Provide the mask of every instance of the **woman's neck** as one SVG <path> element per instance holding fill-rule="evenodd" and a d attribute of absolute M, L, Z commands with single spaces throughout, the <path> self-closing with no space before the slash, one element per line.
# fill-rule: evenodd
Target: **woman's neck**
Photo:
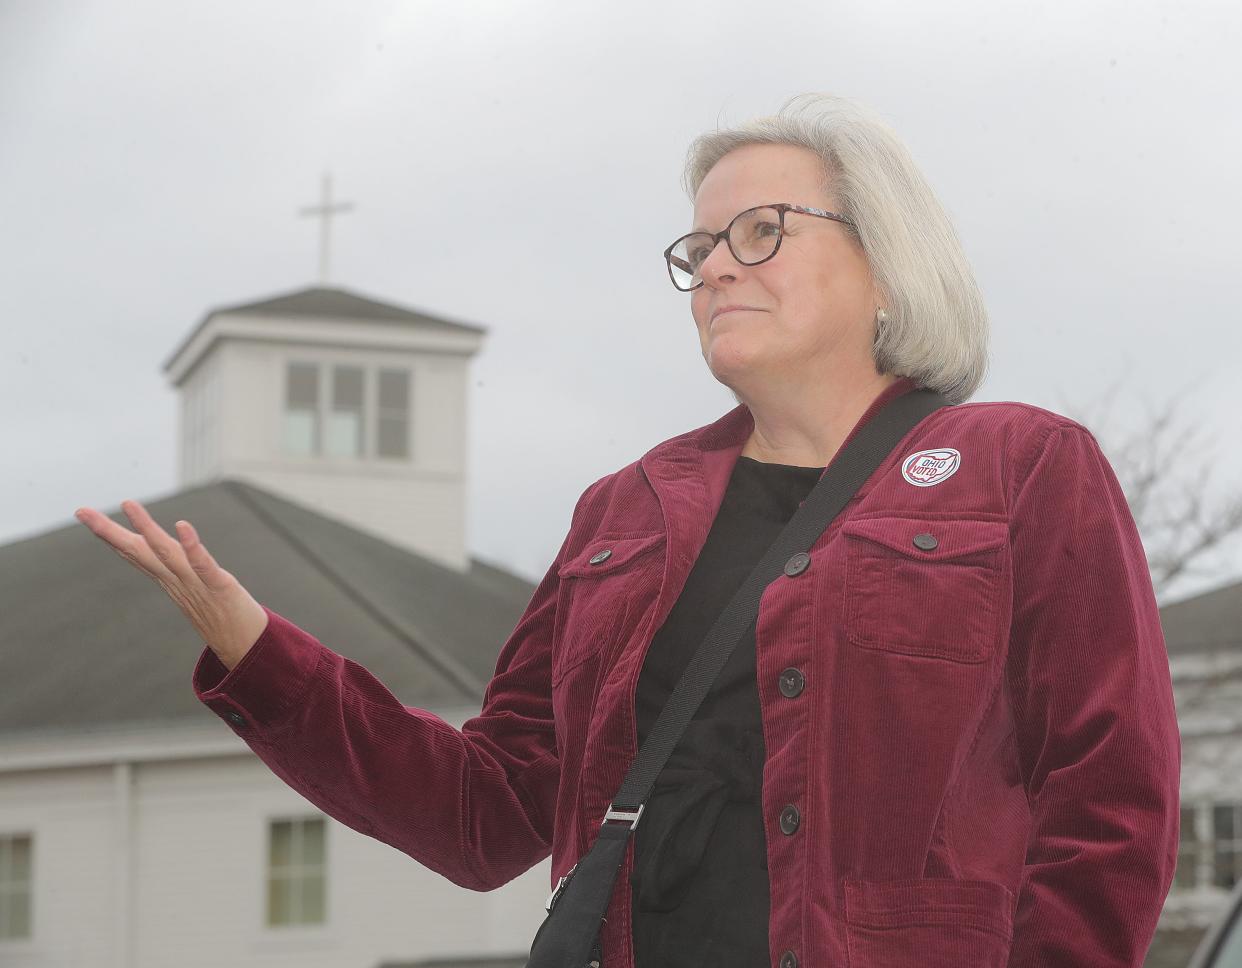
<path fill-rule="evenodd" d="M 879 395 L 901 377 L 885 373 L 849 386 L 837 386 L 818 398 L 808 400 L 798 393 L 778 399 L 744 400 L 754 419 L 754 428 L 740 454 L 762 462 L 809 467 L 823 467 L 828 465 L 846 437 Z"/>

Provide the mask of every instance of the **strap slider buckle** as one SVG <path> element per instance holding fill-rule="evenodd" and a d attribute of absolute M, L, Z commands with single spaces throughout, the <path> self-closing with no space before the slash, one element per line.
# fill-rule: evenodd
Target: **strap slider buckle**
<path fill-rule="evenodd" d="M 630 822 L 630 830 L 633 831 L 637 826 L 640 818 L 645 807 L 645 802 L 638 806 L 637 810 L 621 809 L 612 804 L 606 813 L 601 826 L 608 823 L 611 820 L 618 820 Z"/>

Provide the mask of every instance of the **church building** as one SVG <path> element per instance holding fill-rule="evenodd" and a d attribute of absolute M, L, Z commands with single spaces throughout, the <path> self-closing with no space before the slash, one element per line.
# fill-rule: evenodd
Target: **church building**
<path fill-rule="evenodd" d="M 0 546 L 0 664 L 6 689 L 0 705 L 0 963 L 9 968 L 82 965 L 92 968 L 257 968 L 278 965 L 377 968 L 521 968 L 546 913 L 550 860 L 488 894 L 462 889 L 397 850 L 332 820 L 282 782 L 193 693 L 190 673 L 203 644 L 171 600 L 79 523 Z M 531 581 L 472 556 L 466 546 L 468 371 L 486 330 L 335 288 L 317 287 L 212 310 L 175 346 L 163 369 L 179 398 L 178 489 L 162 497 L 137 496 L 167 531 L 181 517 L 192 522 L 213 554 L 256 598 L 372 672 L 402 703 L 430 710 L 457 727 L 478 712 L 500 649 L 535 590 Z"/>

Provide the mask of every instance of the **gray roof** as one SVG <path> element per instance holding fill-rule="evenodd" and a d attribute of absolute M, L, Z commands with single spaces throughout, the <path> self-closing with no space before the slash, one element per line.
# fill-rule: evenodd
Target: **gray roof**
<path fill-rule="evenodd" d="M 142 503 L 170 534 L 177 519 L 193 522 L 209 552 L 260 601 L 340 653 L 362 664 L 407 706 L 480 705 L 500 651 L 536 588 L 528 580 L 474 558 L 464 574 L 245 482 L 224 480 Z M 198 701 L 191 687 L 192 666 L 203 645 L 190 623 L 163 590 L 77 521 L 71 525 L 0 547 L 0 668 L 9 687 L 0 706 L 0 732 L 49 731 L 75 732 L 94 727 L 122 727 L 152 721 L 205 721 L 215 715 Z M 129 529 L 128 519 L 118 510 L 109 516 Z"/>
<path fill-rule="evenodd" d="M 1242 582 L 1235 582 L 1164 606 L 1160 609 L 1161 621 L 1169 654 L 1227 648 L 1242 651 Z"/>
<path fill-rule="evenodd" d="M 345 318 L 409 326 L 446 332 L 487 333 L 486 327 L 454 321 L 417 310 L 377 300 L 345 289 L 312 287 L 250 302 L 210 309 L 200 321 L 180 343 L 163 365 L 162 370 L 166 372 L 173 362 L 215 315 L 223 314 Z"/>
<path fill-rule="evenodd" d="M 412 961 L 383 961 L 375 968 L 525 968 L 529 960 L 529 951 L 524 953 L 505 956 L 450 958 L 435 958 Z"/>

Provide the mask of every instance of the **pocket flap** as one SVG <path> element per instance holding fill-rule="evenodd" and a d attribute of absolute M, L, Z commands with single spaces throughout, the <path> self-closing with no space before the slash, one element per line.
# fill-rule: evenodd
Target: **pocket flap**
<path fill-rule="evenodd" d="M 997 549 L 1005 545 L 1009 536 L 1007 523 L 1003 521 L 968 519 L 937 520 L 924 518 L 886 515 L 882 517 L 850 520 L 842 525 L 843 534 L 868 541 L 915 560 L 944 560 L 960 558 Z M 933 547 L 922 547 L 914 541 L 919 535 L 930 535 L 936 540 Z M 921 544 L 932 545 L 924 539 Z"/>
<path fill-rule="evenodd" d="M 906 878 L 886 881 L 873 881 L 847 877 L 844 883 L 847 921 L 851 924 L 886 929 L 903 925 L 936 923 L 968 925 L 991 930 L 1007 938 L 1012 938 L 1015 901 L 1014 893 L 1003 883 L 977 879 Z"/>
<path fill-rule="evenodd" d="M 626 564 L 635 558 L 663 543 L 665 539 L 664 531 L 620 534 L 606 533 L 595 537 L 578 553 L 563 563 L 558 570 L 558 576 L 563 578 L 568 576 L 587 577 L 605 574 Z"/>

